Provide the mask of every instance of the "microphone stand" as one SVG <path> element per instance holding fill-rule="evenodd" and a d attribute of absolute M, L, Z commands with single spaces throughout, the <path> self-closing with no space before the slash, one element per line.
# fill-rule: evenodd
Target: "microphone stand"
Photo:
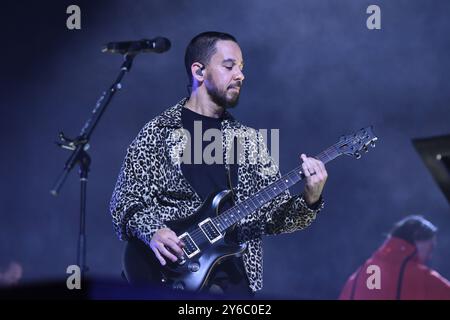
<path fill-rule="evenodd" d="M 91 136 L 115 93 L 122 88 L 121 81 L 126 72 L 130 71 L 136 53 L 126 53 L 118 76 L 114 82 L 108 90 L 102 93 L 95 106 L 90 117 L 83 126 L 78 137 L 71 139 L 66 137 L 63 132 L 59 133 L 60 142 L 55 142 L 60 148 L 71 150 L 72 153 L 66 162 L 63 170 L 50 192 L 52 195 L 57 196 L 69 173 L 78 163 L 81 187 L 80 208 L 80 224 L 77 251 L 77 264 L 81 272 L 81 279 L 85 279 L 85 274 L 88 270 L 86 263 L 86 235 L 85 231 L 86 205 L 86 196 L 88 176 L 90 169 L 91 158 L 87 152 L 89 148 L 89 141 Z"/>

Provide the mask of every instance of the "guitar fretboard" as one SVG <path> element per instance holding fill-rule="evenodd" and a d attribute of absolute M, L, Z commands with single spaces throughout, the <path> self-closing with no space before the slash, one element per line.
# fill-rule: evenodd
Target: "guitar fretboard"
<path fill-rule="evenodd" d="M 292 170 L 273 183 L 262 189 L 257 193 L 212 219 L 213 224 L 218 228 L 220 232 L 224 232 L 237 222 L 241 220 L 246 216 L 254 212 L 303 179 L 305 176 L 302 171 L 302 167 L 300 166 Z M 315 157 L 315 158 L 321 160 L 324 164 L 336 158 L 341 154 L 338 150 L 340 144 L 336 143 Z"/>

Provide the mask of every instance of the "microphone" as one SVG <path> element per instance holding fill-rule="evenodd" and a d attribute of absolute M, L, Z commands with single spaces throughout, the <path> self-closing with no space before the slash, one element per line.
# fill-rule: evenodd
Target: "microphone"
<path fill-rule="evenodd" d="M 142 52 L 149 52 L 162 53 L 169 50 L 171 46 L 171 42 L 166 38 L 162 37 L 158 37 L 153 39 L 144 39 L 136 41 L 110 42 L 103 46 L 102 52 L 116 53 L 125 54 L 136 54 Z"/>

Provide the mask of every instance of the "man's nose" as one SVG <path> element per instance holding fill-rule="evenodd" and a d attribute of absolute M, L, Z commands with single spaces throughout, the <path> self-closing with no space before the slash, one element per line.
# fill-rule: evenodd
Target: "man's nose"
<path fill-rule="evenodd" d="M 242 70 L 238 69 L 237 73 L 235 75 L 234 80 L 236 80 L 243 81 L 245 78 L 244 74 Z"/>

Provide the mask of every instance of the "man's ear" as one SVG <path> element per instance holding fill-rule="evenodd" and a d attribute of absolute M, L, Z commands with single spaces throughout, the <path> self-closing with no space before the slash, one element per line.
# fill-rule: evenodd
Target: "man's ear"
<path fill-rule="evenodd" d="M 204 75 L 203 71 L 204 67 L 201 63 L 196 62 L 194 63 L 193 63 L 191 67 L 191 71 L 193 76 L 197 81 L 202 82 L 204 79 Z"/>

